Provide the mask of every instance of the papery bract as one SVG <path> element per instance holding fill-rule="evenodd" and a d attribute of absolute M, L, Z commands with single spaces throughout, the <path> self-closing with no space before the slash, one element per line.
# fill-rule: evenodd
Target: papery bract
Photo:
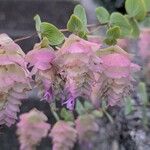
<path fill-rule="evenodd" d="M 56 150 L 71 150 L 73 148 L 75 141 L 76 143 L 77 137 L 77 133 L 75 129 L 68 123 L 64 121 L 58 121 L 53 127 L 50 134 L 50 137 L 52 137 L 53 143 L 53 148 L 51 149 Z"/>
<path fill-rule="evenodd" d="M 26 55 L 26 61 L 31 65 L 29 66 L 33 66 L 31 73 L 31 75 L 35 75 L 35 79 L 37 84 L 40 88 L 41 85 L 43 92 L 42 91 L 43 99 L 46 99 L 46 101 L 51 102 L 53 98 L 53 89 L 52 85 L 55 79 L 55 70 L 53 66 L 52 65 L 52 61 L 54 60 L 55 56 L 54 50 L 51 48 L 35 48 Z"/>
<path fill-rule="evenodd" d="M 10 126 L 15 123 L 15 121 L 17 118 L 17 112 L 21 111 L 20 110 L 19 107 L 21 104 L 21 99 L 25 99 L 26 97 L 26 93 L 24 93 L 30 89 L 29 80 L 29 74 L 26 68 L 26 64 L 24 59 L 25 55 L 23 51 L 21 49 L 17 44 L 13 42 L 13 40 L 9 38 L 6 34 L 0 34 L 0 60 L 1 58 L 0 65 L 0 98 L 1 96 L 0 105 L 0 124 L 5 124 L 8 126 Z"/>
<path fill-rule="evenodd" d="M 106 89 L 104 93 L 103 94 L 104 97 L 108 99 L 108 101 L 109 105 L 113 106 L 115 105 L 119 105 L 123 98 L 129 94 L 132 89 L 132 85 L 133 77 L 132 78 L 133 73 L 141 69 L 140 68 L 138 65 L 132 63 L 130 57 L 126 55 L 120 53 L 113 52 L 115 53 L 108 54 L 101 57 L 101 58 L 103 62 L 104 72 L 103 72 L 107 78 L 106 83 L 107 81 Z"/>
<path fill-rule="evenodd" d="M 55 63 L 61 76 L 66 82 L 65 81 L 64 91 L 64 95 L 66 95 L 66 98 L 62 100 L 64 101 L 63 104 L 67 104 L 67 108 L 71 109 L 71 111 L 74 107 L 75 101 L 77 97 L 84 97 L 88 99 L 90 96 L 92 82 L 95 80 L 94 77 L 94 73 L 100 72 L 102 71 L 101 64 L 101 59 L 95 55 L 95 51 L 99 49 L 100 48 L 100 44 L 98 44 L 84 40 L 74 35 L 70 35 L 70 36 L 65 42 L 61 49 L 58 51 L 57 56 L 55 60 Z"/>
<path fill-rule="evenodd" d="M 34 109 L 29 112 L 21 115 L 20 116 L 20 121 L 17 125 L 17 134 L 19 137 L 20 146 L 20 150 L 33 150 L 37 144 L 41 141 L 42 138 L 46 137 L 50 128 L 50 125 L 47 123 L 46 122 L 48 118 L 47 118 L 45 114 L 41 112 L 36 109 Z"/>

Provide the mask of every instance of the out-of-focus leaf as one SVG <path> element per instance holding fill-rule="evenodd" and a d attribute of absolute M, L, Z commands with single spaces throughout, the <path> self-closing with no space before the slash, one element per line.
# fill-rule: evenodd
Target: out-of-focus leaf
<path fill-rule="evenodd" d="M 64 108 L 62 108 L 60 114 L 61 118 L 62 118 L 66 121 L 73 121 L 74 120 L 74 116 L 72 112 Z"/>
<path fill-rule="evenodd" d="M 148 13 L 150 10 L 150 0 L 144 0 L 147 11 Z"/>
<path fill-rule="evenodd" d="M 108 37 L 114 39 L 116 39 L 120 37 L 121 32 L 120 27 L 116 26 L 112 27 L 108 29 L 106 34 L 107 36 Z"/>
<path fill-rule="evenodd" d="M 138 86 L 140 96 L 140 100 L 141 99 L 143 104 L 146 105 L 148 104 L 148 97 L 145 83 L 144 82 L 140 82 Z"/>
<path fill-rule="evenodd" d="M 96 110 L 92 111 L 92 114 L 96 117 L 100 118 L 103 117 L 103 111 L 101 110 Z"/>
<path fill-rule="evenodd" d="M 128 115 L 132 112 L 132 108 L 131 97 L 127 96 L 129 97 L 125 98 L 125 115 Z"/>
<path fill-rule="evenodd" d="M 147 11 L 146 6 L 144 0 L 126 0 L 125 5 L 126 10 L 130 17 L 134 17 L 138 20 L 140 21 L 144 19 L 146 15 L 146 9 Z"/>
<path fill-rule="evenodd" d="M 131 33 L 131 35 L 133 38 L 138 38 L 140 33 L 140 29 L 139 29 L 137 21 L 133 18 L 132 18 L 130 19 L 129 20 L 132 30 Z"/>
<path fill-rule="evenodd" d="M 73 16 L 72 14 L 67 24 L 67 29 L 71 32 L 76 33 L 80 33 L 78 32 L 84 31 L 84 29 L 83 25 L 81 21 L 78 17 L 79 16 L 77 16 L 73 14 Z"/>
<path fill-rule="evenodd" d="M 74 8 L 74 15 L 75 15 L 79 18 L 83 25 L 85 29 L 86 30 L 87 30 L 87 26 L 86 28 L 87 24 L 87 19 L 85 10 L 83 6 L 79 4 Z"/>
<path fill-rule="evenodd" d="M 109 22 L 110 15 L 108 11 L 103 7 L 99 7 L 97 8 L 96 9 L 96 16 L 98 20 L 101 24 Z"/>
<path fill-rule="evenodd" d="M 111 14 L 110 19 L 110 23 L 111 25 L 120 27 L 121 33 L 119 34 L 123 37 L 127 37 L 126 36 L 130 35 L 131 31 L 131 27 L 129 22 L 127 18 L 120 13 L 116 12 L 115 12 Z"/>
<path fill-rule="evenodd" d="M 85 109 L 81 102 L 78 100 L 76 103 L 75 109 L 78 114 L 81 115 L 85 113 Z"/>
<path fill-rule="evenodd" d="M 36 15 L 34 18 L 35 22 L 35 26 L 36 30 L 38 33 L 39 38 L 41 39 L 41 32 L 40 34 L 41 27 L 40 29 L 41 24 L 41 20 L 39 15 Z"/>

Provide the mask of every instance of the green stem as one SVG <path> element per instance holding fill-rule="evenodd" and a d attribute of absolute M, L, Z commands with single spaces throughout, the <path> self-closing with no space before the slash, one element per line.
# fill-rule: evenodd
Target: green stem
<path fill-rule="evenodd" d="M 56 111 L 56 107 L 54 103 L 52 104 L 50 104 L 50 109 L 53 115 L 56 120 L 57 121 L 61 120 L 60 119 Z"/>

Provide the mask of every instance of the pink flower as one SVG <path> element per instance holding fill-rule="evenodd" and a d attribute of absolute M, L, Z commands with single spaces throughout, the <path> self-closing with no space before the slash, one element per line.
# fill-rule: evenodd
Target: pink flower
<path fill-rule="evenodd" d="M 50 134 L 50 138 L 51 136 L 53 141 L 53 146 L 52 150 L 71 150 L 73 148 L 75 141 L 76 143 L 77 137 L 77 133 L 75 129 L 68 123 L 63 121 L 58 121 L 53 127 Z"/>
<path fill-rule="evenodd" d="M 17 44 L 13 42 L 13 40 L 9 38 L 6 34 L 0 34 L 0 60 L 1 58 L 0 65 L 0 100 L 0 124 L 5 124 L 8 126 L 10 126 L 15 123 L 15 121 L 17 118 L 17 112 L 21 111 L 20 110 L 19 107 L 21 104 L 21 99 L 25 99 L 26 97 L 26 93 L 24 93 L 30 89 L 29 80 L 29 74 L 26 68 L 26 64 L 24 58 L 25 55 L 21 49 Z"/>
<path fill-rule="evenodd" d="M 147 29 L 142 29 L 141 33 L 140 34 L 140 39 L 138 45 L 139 45 L 139 49 L 140 51 L 139 52 L 141 56 L 144 60 L 147 59 L 149 59 L 150 57 L 150 29 L 149 28 Z"/>
<path fill-rule="evenodd" d="M 29 112 L 21 115 L 20 116 L 20 121 L 17 125 L 17 133 L 19 137 L 20 144 L 20 150 L 33 150 L 38 143 L 40 143 L 41 139 L 47 136 L 48 132 L 50 128 L 50 126 L 47 122 L 46 124 L 47 118 L 45 114 L 41 112 L 36 109 L 34 109 Z"/>
<path fill-rule="evenodd" d="M 42 87 L 44 90 L 43 94 L 43 99 L 45 99 L 49 102 L 52 101 L 53 95 L 53 89 L 52 85 L 55 79 L 55 70 L 53 66 L 52 65 L 53 59 L 54 61 L 55 55 L 54 50 L 51 48 L 40 48 L 38 49 L 34 49 L 27 54 L 26 57 L 26 61 L 31 65 L 29 66 L 33 66 L 33 68 L 31 74 L 31 75 L 35 75 L 36 78 L 35 78 L 37 85 L 41 85 L 42 83 Z"/>
<path fill-rule="evenodd" d="M 138 65 L 131 63 L 129 56 L 119 53 L 114 53 L 106 55 L 105 55 L 101 57 L 102 61 L 103 61 L 104 73 L 107 78 L 107 82 L 105 95 L 103 96 L 107 97 L 109 105 L 113 106 L 115 105 L 119 105 L 119 104 L 123 98 L 129 94 L 132 89 L 132 84 L 131 84 L 133 80 L 132 73 L 137 71 L 141 69 L 140 68 Z"/>
<path fill-rule="evenodd" d="M 63 104 L 66 104 L 68 108 L 72 110 L 74 107 L 75 102 L 77 98 L 81 96 L 82 97 L 88 98 L 90 96 L 91 90 L 91 86 L 94 80 L 94 73 L 98 73 L 102 71 L 101 63 L 101 59 L 100 58 L 96 56 L 95 51 L 99 49 L 100 45 L 95 43 L 90 42 L 82 39 L 74 35 L 71 35 L 65 42 L 61 49 L 58 51 L 57 56 L 54 62 L 58 69 L 58 73 L 62 76 L 60 77 L 65 80 L 64 87 L 63 91 L 65 96 L 63 100 Z"/>

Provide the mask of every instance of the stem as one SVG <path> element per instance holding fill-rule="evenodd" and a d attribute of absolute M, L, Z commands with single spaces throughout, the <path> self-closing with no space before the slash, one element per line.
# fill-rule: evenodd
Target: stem
<path fill-rule="evenodd" d="M 19 38 L 14 40 L 14 42 L 17 42 L 25 40 L 31 38 L 35 36 L 37 36 L 37 32 L 36 32 L 31 35 L 24 37 Z"/>
<path fill-rule="evenodd" d="M 53 102 L 51 105 L 50 103 L 50 109 L 53 115 L 56 120 L 57 121 L 61 120 L 60 119 L 57 113 L 56 112 L 56 106 Z"/>

